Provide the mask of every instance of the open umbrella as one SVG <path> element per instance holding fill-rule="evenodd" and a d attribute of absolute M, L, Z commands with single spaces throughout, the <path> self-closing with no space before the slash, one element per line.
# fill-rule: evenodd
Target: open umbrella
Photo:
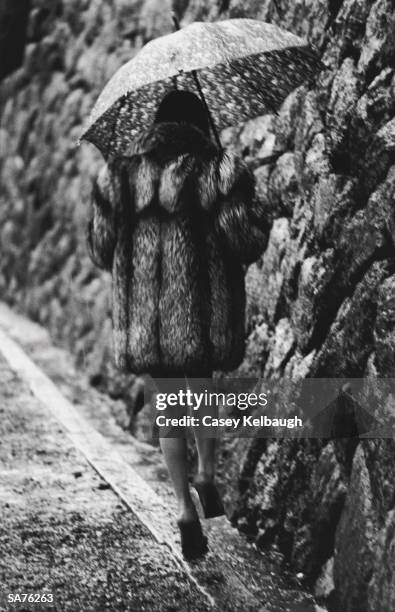
<path fill-rule="evenodd" d="M 219 144 L 216 128 L 221 129 L 260 115 L 276 111 L 291 91 L 314 76 L 320 67 L 320 63 L 316 55 L 304 40 L 274 25 L 251 19 L 232 19 L 213 23 L 195 22 L 179 30 L 151 41 L 144 46 L 137 55 L 118 70 L 101 93 L 93 109 L 81 138 L 88 140 L 97 146 L 106 158 L 110 155 L 125 154 L 135 138 L 153 122 L 158 105 L 168 92 L 176 88 L 195 92 L 203 99 L 208 109 L 213 131 Z"/>

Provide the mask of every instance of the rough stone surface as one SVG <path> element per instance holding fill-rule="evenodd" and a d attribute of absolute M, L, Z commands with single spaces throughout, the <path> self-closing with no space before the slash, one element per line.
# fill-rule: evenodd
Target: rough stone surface
<path fill-rule="evenodd" d="M 235 0 L 211 2 L 180 0 L 173 4 L 185 21 L 247 16 L 271 21 L 309 39 L 317 48 L 326 67 L 311 87 L 301 87 L 287 98 L 278 116 L 263 117 L 224 132 L 222 141 L 254 163 L 259 197 L 264 201 L 271 230 L 265 254 L 248 270 L 247 355 L 239 373 L 275 377 L 393 375 L 395 362 L 394 265 L 395 132 L 394 13 L 392 0 Z M 134 378 L 118 376 L 111 367 L 109 277 L 96 271 L 87 258 L 84 235 L 91 180 L 100 164 L 100 156 L 90 145 L 75 146 L 83 121 L 103 85 L 118 67 L 153 36 L 171 29 L 167 3 L 160 0 L 64 0 L 31 0 L 24 61 L 0 86 L 0 296 L 49 327 L 54 338 L 72 350 L 95 384 L 126 401 L 132 413 Z M 394 441 L 255 441 L 235 443 L 221 459 L 224 481 L 231 487 L 227 474 L 232 474 L 234 490 L 227 495 L 238 526 L 251 532 L 260 546 L 275 545 L 310 584 L 324 576 L 331 562 L 335 591 L 333 609 L 390 612 L 394 607 L 394 484 L 389 475 L 394 467 Z M 350 555 L 368 582 L 362 588 L 360 576 L 344 567 Z M 277 151 L 282 153 L 275 164 L 260 166 L 259 160 Z"/>
<path fill-rule="evenodd" d="M 359 610 L 363 612 L 367 609 L 367 592 L 372 569 L 374 533 L 373 501 L 368 471 L 364 459 L 363 450 L 360 446 L 355 454 L 347 499 L 337 530 L 335 547 L 337 552 L 334 570 L 335 583 L 337 587 L 339 608 L 343 610 Z"/>

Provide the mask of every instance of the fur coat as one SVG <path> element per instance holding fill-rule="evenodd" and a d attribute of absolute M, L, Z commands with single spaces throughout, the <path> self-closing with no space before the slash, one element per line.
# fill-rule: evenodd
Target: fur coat
<path fill-rule="evenodd" d="M 112 272 L 113 286 L 112 304 L 115 358 L 117 366 L 123 370 L 160 376 L 209 376 L 213 370 L 232 370 L 240 364 L 244 353 L 244 312 L 245 306 L 244 265 L 256 260 L 265 246 L 265 221 L 262 207 L 254 199 L 255 184 L 252 174 L 238 157 L 217 149 L 198 129 L 185 124 L 166 123 L 154 125 L 141 137 L 127 156 L 110 161 L 101 171 L 94 185 L 92 214 L 87 234 L 89 252 L 96 265 Z"/>

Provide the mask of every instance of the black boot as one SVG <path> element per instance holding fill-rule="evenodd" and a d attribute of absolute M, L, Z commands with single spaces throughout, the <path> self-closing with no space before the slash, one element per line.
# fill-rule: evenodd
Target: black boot
<path fill-rule="evenodd" d="M 183 555 L 186 559 L 191 561 L 203 557 L 208 551 L 207 537 L 203 533 L 199 519 L 194 520 L 179 520 L 177 523 L 180 530 L 181 538 L 181 546 Z"/>
<path fill-rule="evenodd" d="M 219 493 L 214 483 L 210 482 L 200 482 L 196 479 L 193 484 L 193 485 L 197 492 L 203 509 L 205 518 L 212 518 L 224 515 L 225 513 L 224 507 Z"/>

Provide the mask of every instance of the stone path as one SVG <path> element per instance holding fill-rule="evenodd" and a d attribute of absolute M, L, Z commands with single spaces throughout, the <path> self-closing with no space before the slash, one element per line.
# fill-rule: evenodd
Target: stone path
<path fill-rule="evenodd" d="M 1 401 L 0 416 L 1 511 L 0 546 L 0 560 L 1 582 L 0 609 L 6 610 L 8 593 L 52 593 L 56 610 L 183 610 L 187 609 L 206 610 L 211 608 L 210 604 L 163 544 L 158 543 L 149 531 L 115 494 L 106 481 L 101 478 L 74 447 L 61 428 L 10 369 L 4 359 L 0 358 Z"/>
<path fill-rule="evenodd" d="M 204 563 L 187 565 L 179 553 L 178 533 L 174 528 L 171 493 L 165 479 L 157 476 L 164 471 L 156 448 L 136 442 L 117 425 L 110 408 L 110 401 L 89 388 L 73 369 L 72 363 L 67 354 L 52 346 L 44 331 L 0 305 L 0 509 L 2 520 L 0 528 L 0 610 L 17 609 L 48 609 L 48 604 L 8 604 L 8 593 L 49 593 L 53 595 L 52 610 L 150 610 L 249 610 L 303 612 L 318 610 L 310 596 L 302 592 L 292 578 L 281 574 L 275 564 L 246 543 L 224 518 L 205 522 L 205 529 L 209 532 L 211 551 Z M 56 387 L 42 371 L 46 363 L 53 379 L 58 375 Z M 39 370 L 26 353 L 37 360 L 40 353 L 42 362 Z M 24 343 L 24 352 L 15 341 Z"/>

